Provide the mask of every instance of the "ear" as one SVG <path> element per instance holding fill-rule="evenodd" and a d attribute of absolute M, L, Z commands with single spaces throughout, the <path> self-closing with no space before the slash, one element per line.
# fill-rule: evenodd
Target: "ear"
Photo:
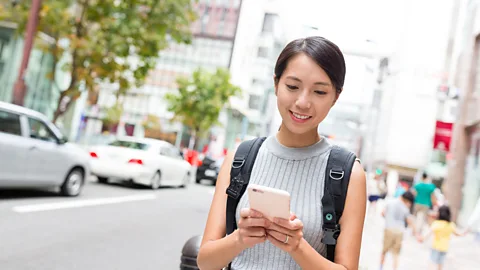
<path fill-rule="evenodd" d="M 275 75 L 273 75 L 274 85 L 275 93 L 276 97 L 278 92 L 278 87 L 279 81 Z"/>
<path fill-rule="evenodd" d="M 340 96 L 341 92 L 340 93 L 336 91 L 335 94 L 335 98 L 332 104 L 332 108 L 336 103 L 337 101 Z M 343 89 L 342 90 L 343 92 Z"/>

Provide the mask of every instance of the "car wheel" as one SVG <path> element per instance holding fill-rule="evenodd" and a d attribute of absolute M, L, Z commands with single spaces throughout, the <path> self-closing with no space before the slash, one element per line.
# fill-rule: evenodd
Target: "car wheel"
<path fill-rule="evenodd" d="M 61 187 L 61 191 L 62 195 L 71 197 L 76 196 L 78 196 L 81 192 L 83 188 L 84 182 L 84 174 L 83 170 L 77 168 L 70 171 Z"/>
<path fill-rule="evenodd" d="M 158 170 L 152 178 L 151 183 L 151 188 L 154 190 L 158 189 L 161 185 L 161 174 Z"/>
<path fill-rule="evenodd" d="M 185 188 L 188 184 L 190 179 L 190 175 L 188 172 L 184 177 L 182 183 L 182 185 L 180 185 L 180 188 Z"/>

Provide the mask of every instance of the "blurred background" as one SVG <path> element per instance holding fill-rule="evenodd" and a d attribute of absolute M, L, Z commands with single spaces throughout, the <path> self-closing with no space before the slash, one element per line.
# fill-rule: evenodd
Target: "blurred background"
<path fill-rule="evenodd" d="M 401 187 L 410 188 L 418 182 L 424 172 L 435 185 L 437 198 L 451 207 L 458 227 L 465 227 L 480 196 L 480 82 L 479 78 L 480 26 L 477 0 L 365 0 L 361 1 L 285 0 L 104 0 L 0 0 L 0 216 L 0 269 L 179 269 L 182 246 L 189 238 L 202 233 L 213 193 L 217 175 L 224 156 L 242 141 L 253 137 L 274 135 L 281 124 L 273 88 L 273 68 L 280 52 L 290 40 L 313 35 L 324 36 L 338 45 L 345 55 L 347 67 L 345 87 L 340 99 L 319 127 L 319 133 L 357 153 L 370 179 L 381 179 L 386 187 L 377 206 L 367 217 L 361 263 L 363 269 L 378 269 L 383 233 L 382 205 Z M 478 269 L 480 246 L 473 233 L 461 238 L 453 238 L 445 269 Z M 429 245 L 416 243 L 412 237 L 406 237 L 400 269 L 427 269 Z"/>

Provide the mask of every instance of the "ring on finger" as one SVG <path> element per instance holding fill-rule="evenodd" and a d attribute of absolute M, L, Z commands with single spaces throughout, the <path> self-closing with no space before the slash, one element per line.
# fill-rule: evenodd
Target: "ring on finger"
<path fill-rule="evenodd" d="M 289 240 L 289 236 L 287 235 L 286 234 L 286 238 L 284 242 L 282 243 L 287 244 Z"/>

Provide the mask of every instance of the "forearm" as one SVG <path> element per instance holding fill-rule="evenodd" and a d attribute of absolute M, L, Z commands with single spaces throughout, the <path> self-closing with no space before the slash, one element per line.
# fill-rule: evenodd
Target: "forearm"
<path fill-rule="evenodd" d="M 324 270 L 322 269 L 329 270 L 348 270 L 346 267 L 339 264 L 334 263 L 330 261 L 325 258 L 320 254 L 312 247 L 311 248 L 310 244 L 303 238 L 297 250 L 291 253 L 292 257 L 302 269 L 307 270 Z"/>
<path fill-rule="evenodd" d="M 200 249 L 197 259 L 197 264 L 201 270 L 216 270 L 221 269 L 225 267 L 236 257 L 242 252 L 244 248 L 238 243 L 237 239 L 237 235 L 238 231 L 235 232 L 221 239 L 213 241 L 209 241 L 204 244 Z"/>

